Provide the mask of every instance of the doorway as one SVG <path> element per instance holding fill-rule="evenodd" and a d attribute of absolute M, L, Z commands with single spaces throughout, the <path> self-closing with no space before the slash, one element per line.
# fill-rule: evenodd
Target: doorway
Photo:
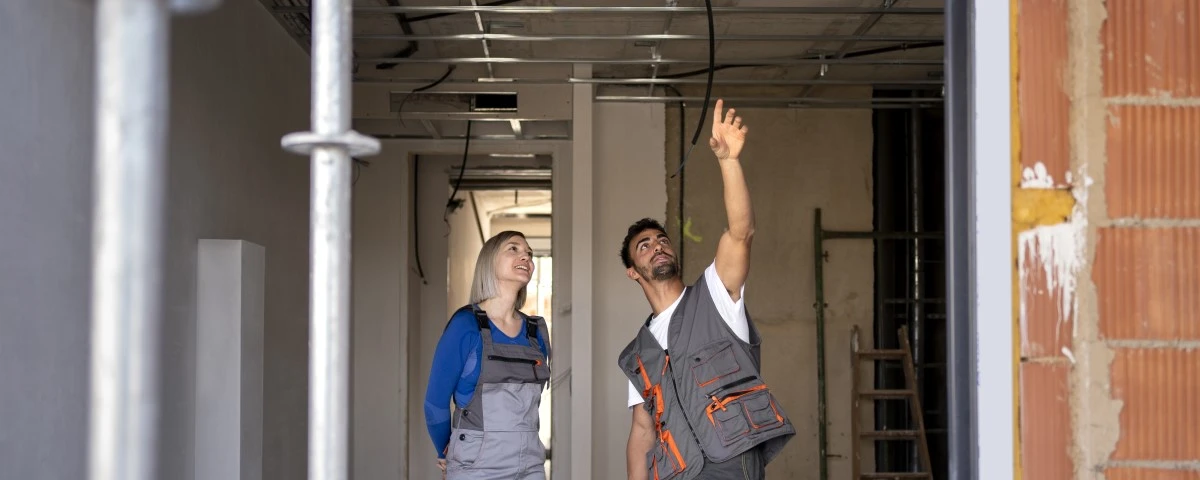
<path fill-rule="evenodd" d="M 552 155 L 494 153 L 490 154 L 473 154 L 465 157 L 449 155 L 417 155 L 414 160 L 419 172 L 419 189 L 443 190 L 450 195 L 443 205 L 419 206 L 421 227 L 443 232 L 445 249 L 445 310 L 447 314 L 469 303 L 472 280 L 479 251 L 487 240 L 498 233 L 509 230 L 523 233 L 533 251 L 534 270 L 521 311 L 527 315 L 544 317 L 550 334 L 553 338 L 554 325 L 553 308 L 554 259 L 552 245 L 553 196 L 552 191 Z M 552 388 L 543 389 L 539 413 L 539 436 L 547 451 L 546 471 L 549 476 L 551 462 Z M 432 312 L 423 312 L 422 318 L 430 318 Z"/>

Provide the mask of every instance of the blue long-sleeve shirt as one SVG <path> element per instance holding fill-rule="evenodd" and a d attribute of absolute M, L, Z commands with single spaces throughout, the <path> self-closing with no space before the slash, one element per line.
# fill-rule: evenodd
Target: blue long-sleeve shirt
<path fill-rule="evenodd" d="M 452 397 L 457 408 L 465 408 L 472 399 L 479 376 L 482 339 L 474 314 L 470 309 L 457 311 L 450 320 L 436 347 L 426 392 L 424 407 L 425 420 L 429 434 L 439 458 L 444 458 L 451 434 L 450 401 Z M 521 322 L 521 329 L 516 337 L 509 337 L 490 321 L 492 343 L 527 345 L 525 322 Z M 549 357 L 546 342 L 540 330 L 537 334 L 539 346 L 543 354 Z"/>

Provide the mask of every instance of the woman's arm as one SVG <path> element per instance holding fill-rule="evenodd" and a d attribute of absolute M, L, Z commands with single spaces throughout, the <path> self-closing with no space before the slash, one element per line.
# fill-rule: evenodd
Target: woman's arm
<path fill-rule="evenodd" d="M 427 386 L 424 404 L 424 412 L 427 429 L 439 458 L 445 458 L 445 452 L 451 433 L 450 402 L 463 371 L 468 356 L 472 350 L 471 334 L 478 331 L 473 318 L 468 313 L 465 317 L 460 314 L 452 318 L 436 347 Z"/>

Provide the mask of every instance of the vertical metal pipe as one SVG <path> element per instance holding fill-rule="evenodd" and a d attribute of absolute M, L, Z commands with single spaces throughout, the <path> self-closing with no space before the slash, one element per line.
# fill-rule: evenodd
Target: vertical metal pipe
<path fill-rule="evenodd" d="M 157 448 L 158 388 L 158 349 L 161 318 L 160 281 L 162 276 L 163 222 L 168 66 L 168 8 L 163 0 L 100 0 L 96 18 L 97 82 L 92 261 L 91 402 L 89 440 L 89 479 L 94 480 L 149 480 L 155 476 Z"/>
<path fill-rule="evenodd" d="M 309 478 L 315 480 L 345 480 L 348 476 L 348 416 L 350 256 L 351 160 L 345 145 L 315 145 L 311 153 L 311 194 L 310 242 L 311 252 L 310 303 Z M 313 0 L 312 5 L 313 42 L 312 47 L 312 129 L 316 135 L 333 136 L 347 132 L 350 127 L 351 2 L 347 0 Z"/>
<path fill-rule="evenodd" d="M 281 145 L 290 152 L 311 156 L 310 246 L 309 459 L 309 478 L 315 480 L 343 480 L 348 477 L 350 301 L 350 264 L 352 157 L 372 155 L 379 151 L 379 141 L 350 131 L 351 93 L 351 0 L 317 0 L 312 3 L 313 19 L 311 121 L 313 131 L 289 134 L 282 139 Z"/>
<path fill-rule="evenodd" d="M 908 329 L 910 338 L 906 339 L 911 343 L 911 352 L 914 365 L 914 383 L 917 396 L 921 395 L 920 376 L 923 371 L 920 367 L 923 360 L 921 353 L 924 319 L 922 273 L 922 264 L 921 239 L 918 235 L 913 237 L 911 265 L 912 271 L 911 324 Z M 910 229 L 915 233 L 920 233 L 922 228 L 921 219 L 922 202 L 921 181 L 921 111 L 917 108 L 911 108 L 909 118 L 909 135 L 911 219 Z M 910 465 L 914 467 L 913 471 L 920 471 L 920 462 L 919 449 L 910 443 Z M 919 93 L 914 91 L 911 96 L 918 97 Z"/>
<path fill-rule="evenodd" d="M 971 411 L 975 360 L 972 346 L 971 287 L 970 263 L 972 254 L 970 242 L 972 173 L 970 167 L 969 145 L 972 126 L 970 95 L 972 80 L 969 75 L 969 53 L 974 47 L 971 31 L 971 2 L 966 0 L 947 0 L 945 10 L 946 120 L 947 128 L 945 164 L 946 225 L 945 229 L 947 297 L 947 414 L 948 478 L 974 478 L 973 459 L 977 443 L 973 430 Z"/>
<path fill-rule="evenodd" d="M 826 396 L 825 357 L 825 325 L 824 318 L 825 310 L 823 276 L 823 269 L 824 257 L 823 242 L 824 238 L 821 217 L 821 209 L 816 209 L 813 229 L 814 241 L 815 299 L 814 307 L 816 315 L 817 360 L 818 402 L 819 456 L 819 480 L 827 480 L 827 419 Z"/>

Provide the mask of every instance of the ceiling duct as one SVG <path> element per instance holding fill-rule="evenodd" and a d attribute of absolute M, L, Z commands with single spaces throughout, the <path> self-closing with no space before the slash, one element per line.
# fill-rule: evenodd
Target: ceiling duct
<path fill-rule="evenodd" d="M 517 117 L 518 109 L 518 95 L 514 92 L 391 92 L 390 97 L 390 111 L 399 113 L 405 118 L 427 118 L 471 120 L 498 119 L 512 119 Z"/>

